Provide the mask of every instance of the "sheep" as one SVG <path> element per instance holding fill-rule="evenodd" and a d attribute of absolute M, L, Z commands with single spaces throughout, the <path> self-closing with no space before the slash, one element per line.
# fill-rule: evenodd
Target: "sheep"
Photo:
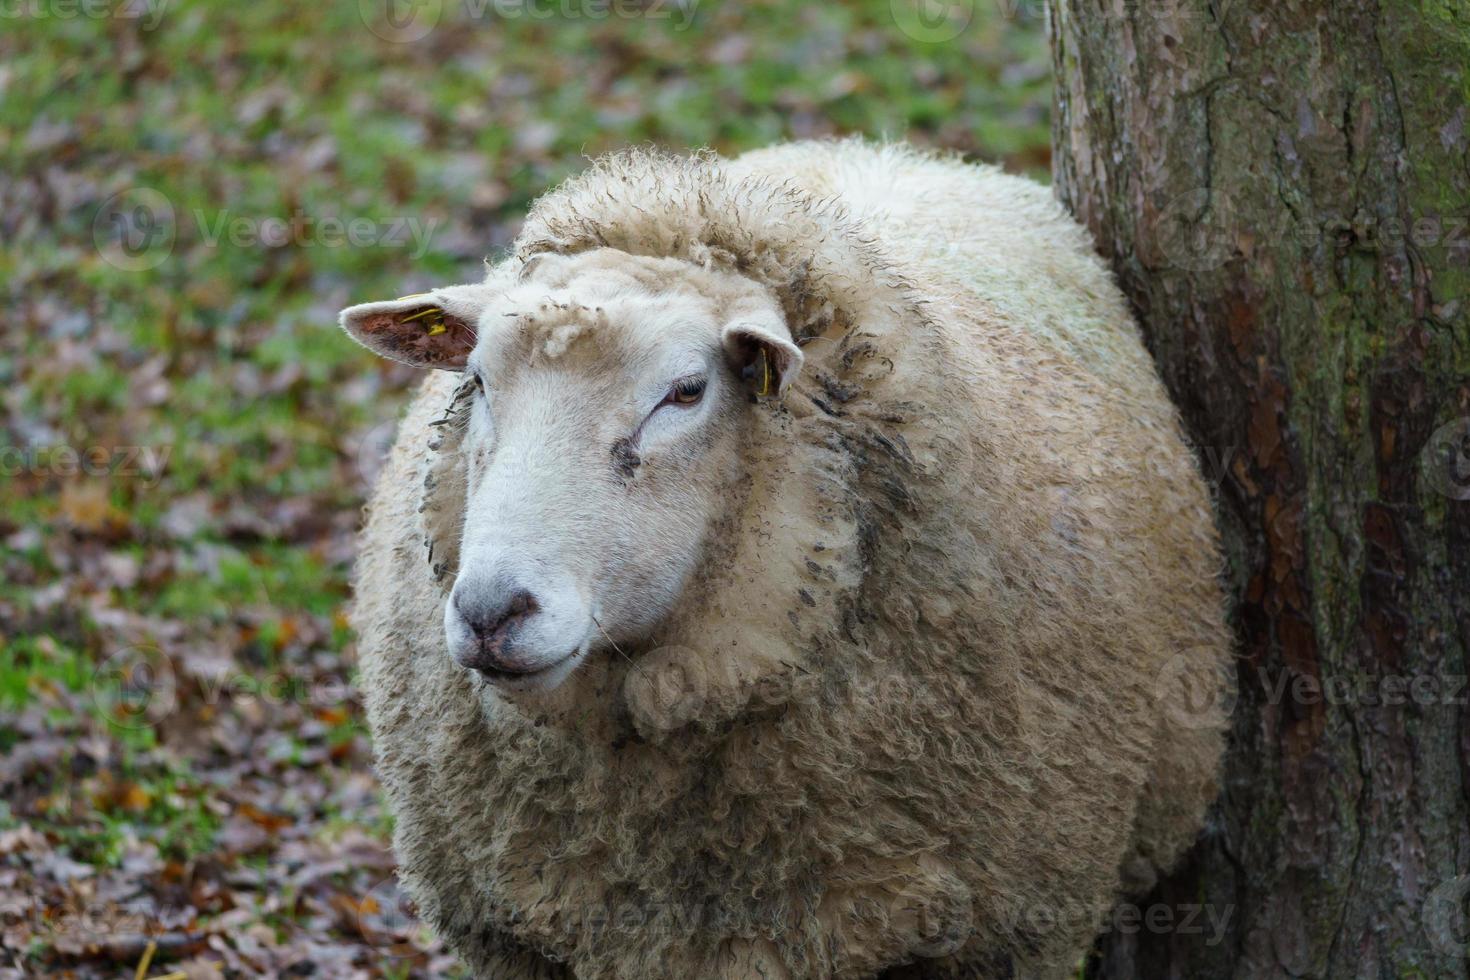
<path fill-rule="evenodd" d="M 366 703 L 405 885 L 432 925 L 480 977 L 736 978 L 1069 976 L 1119 897 L 1147 889 L 1195 839 L 1216 790 L 1232 669 L 1210 495 L 1122 296 L 1079 228 L 1041 185 L 909 146 L 845 141 L 788 144 L 734 158 L 629 150 L 602 159 L 534 204 L 512 251 L 479 282 L 344 310 L 343 327 L 381 355 L 433 368 L 410 408 L 368 508 L 353 605 Z"/>

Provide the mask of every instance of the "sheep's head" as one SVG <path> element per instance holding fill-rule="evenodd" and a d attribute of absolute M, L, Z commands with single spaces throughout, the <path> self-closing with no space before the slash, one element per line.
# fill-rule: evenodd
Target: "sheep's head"
<path fill-rule="evenodd" d="M 469 400 L 459 447 L 465 490 L 457 576 L 445 603 L 444 622 L 449 654 L 505 689 L 545 689 L 559 685 L 594 648 L 637 645 L 671 612 L 707 550 L 714 528 L 736 500 L 742 476 L 740 445 L 753 400 L 782 393 L 803 361 L 772 293 L 751 279 L 673 259 L 655 259 L 603 248 L 573 256 L 543 255 L 478 285 L 450 287 L 417 297 L 353 307 L 343 313 L 343 325 L 359 341 L 386 356 L 421 366 L 464 372 L 463 398 Z"/>

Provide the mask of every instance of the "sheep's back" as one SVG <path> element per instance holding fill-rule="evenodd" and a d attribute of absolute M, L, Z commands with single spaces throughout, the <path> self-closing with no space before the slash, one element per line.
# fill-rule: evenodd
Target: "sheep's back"
<path fill-rule="evenodd" d="M 850 140 L 786 144 L 745 154 L 730 165 L 735 176 L 761 176 L 786 181 L 818 198 L 835 198 L 913 281 L 922 295 L 963 296 L 994 311 L 996 320 L 1026 331 L 1050 349 L 1070 356 L 1107 383 L 1154 386 L 1153 368 L 1121 296 L 1083 230 L 1059 206 L 1045 186 L 990 165 L 965 163 L 957 157 L 922 152 L 902 144 L 877 145 Z"/>

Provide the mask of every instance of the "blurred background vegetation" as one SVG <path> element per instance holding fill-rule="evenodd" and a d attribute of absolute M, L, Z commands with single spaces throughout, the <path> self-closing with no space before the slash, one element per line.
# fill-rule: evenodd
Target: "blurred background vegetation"
<path fill-rule="evenodd" d="M 1050 82 L 1042 10 L 1033 0 L 730 1 L 444 0 L 229 4 L 172 0 L 8 0 L 0 6 L 0 281 L 7 302 L 0 334 L 0 801 L 0 976 L 422 976 L 452 973 L 452 961 L 412 922 L 397 893 L 353 678 L 352 639 L 343 615 L 360 507 L 415 375 L 360 351 L 334 327 L 340 306 L 481 276 L 481 262 L 511 242 L 528 202 L 593 156 L 635 142 L 735 152 L 781 140 L 855 133 L 953 149 L 1046 179 Z"/>

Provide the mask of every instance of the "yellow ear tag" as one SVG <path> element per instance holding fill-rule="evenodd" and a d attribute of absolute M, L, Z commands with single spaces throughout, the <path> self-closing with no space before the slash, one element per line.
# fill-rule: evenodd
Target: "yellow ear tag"
<path fill-rule="evenodd" d="M 770 385 L 771 375 L 768 354 L 763 347 L 760 352 L 762 376 L 762 385 L 758 395 L 762 397 L 767 396 L 770 391 Z"/>
<path fill-rule="evenodd" d="M 433 336 L 447 332 L 447 327 L 442 320 L 435 323 L 428 331 L 428 336 Z"/>
<path fill-rule="evenodd" d="M 408 323 L 433 314 L 439 314 L 443 313 L 442 308 L 427 308 L 414 315 L 405 318 L 399 321 L 401 323 Z"/>

